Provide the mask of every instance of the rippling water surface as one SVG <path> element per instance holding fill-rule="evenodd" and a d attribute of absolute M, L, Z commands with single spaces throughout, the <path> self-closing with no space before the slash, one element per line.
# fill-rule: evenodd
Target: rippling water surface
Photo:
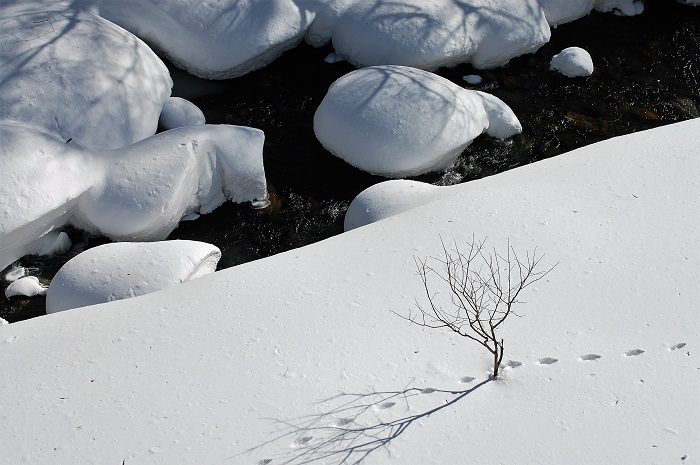
<path fill-rule="evenodd" d="M 540 160 L 611 137 L 700 116 L 700 8 L 684 6 L 668 0 L 647 1 L 647 12 L 631 18 L 595 13 L 554 30 L 551 41 L 534 54 L 516 58 L 506 67 L 482 72 L 467 65 L 441 70 L 437 73 L 461 85 L 495 94 L 513 109 L 523 124 L 523 132 L 506 145 L 480 138 L 467 148 L 454 167 L 445 173 L 421 176 L 418 180 L 444 185 L 468 181 Z M 222 251 L 221 269 L 295 248 L 341 233 L 344 213 L 351 200 L 364 189 L 385 179 L 361 172 L 327 153 L 314 137 L 312 122 L 314 113 L 332 81 L 354 69 L 346 63 L 324 63 L 332 48 L 313 49 L 303 43 L 266 68 L 237 79 L 213 84 L 216 94 L 192 99 L 188 89 L 176 79 L 175 94 L 187 95 L 204 111 L 208 123 L 245 125 L 262 129 L 266 135 L 264 161 L 273 204 L 265 210 L 253 210 L 247 205 L 226 204 L 192 222 L 184 222 L 168 238 L 201 240 L 217 245 Z M 569 79 L 548 70 L 550 57 L 569 46 L 583 47 L 591 54 L 596 69 L 592 77 Z M 64 262 L 86 248 L 107 242 L 104 238 L 95 238 L 70 230 L 74 248 L 65 255 L 48 259 L 25 257 L 20 263 L 48 282 Z M 6 300 L 1 298 L 0 316 L 11 322 L 44 314 L 44 298 Z M 485 79 L 480 86 L 467 86 L 461 76 L 478 73 Z"/>

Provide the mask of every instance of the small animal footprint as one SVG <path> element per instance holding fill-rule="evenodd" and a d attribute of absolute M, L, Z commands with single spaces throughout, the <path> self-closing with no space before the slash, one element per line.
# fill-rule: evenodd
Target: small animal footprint
<path fill-rule="evenodd" d="M 540 365 L 550 365 L 555 363 L 559 360 L 558 359 L 549 357 L 547 357 L 539 359 L 537 363 Z"/>
<path fill-rule="evenodd" d="M 516 368 L 522 366 L 522 362 L 510 360 L 503 364 L 504 367 L 509 368 Z"/>
<path fill-rule="evenodd" d="M 641 349 L 633 349 L 625 352 L 625 356 L 630 357 L 639 355 L 644 353 L 645 351 Z"/>
<path fill-rule="evenodd" d="M 258 462 L 257 465 L 267 465 L 271 463 L 272 461 L 272 459 L 263 459 Z"/>
<path fill-rule="evenodd" d="M 378 408 L 382 410 L 388 409 L 392 407 L 397 403 L 393 402 L 386 402 L 379 405 Z"/>
<path fill-rule="evenodd" d="M 298 447 L 303 446 L 309 443 L 313 438 L 313 436 L 304 436 L 300 438 L 299 438 L 295 441 L 293 445 L 294 447 Z"/>
<path fill-rule="evenodd" d="M 344 426 L 349 424 L 353 422 L 353 419 L 349 418 L 342 418 L 338 420 L 335 423 L 336 426 Z"/>
<path fill-rule="evenodd" d="M 426 389 L 422 389 L 421 392 L 423 394 L 428 394 L 432 393 L 436 391 L 436 389 L 432 388 L 424 388 Z"/>
<path fill-rule="evenodd" d="M 679 343 L 670 347 L 670 350 L 677 350 L 682 348 L 686 346 L 688 344 L 684 343 Z"/>
<path fill-rule="evenodd" d="M 581 360 L 586 361 L 593 361 L 598 359 L 602 357 L 601 355 L 591 353 L 591 354 L 582 355 L 580 358 Z"/>
<path fill-rule="evenodd" d="M 459 382 L 463 384 L 467 384 L 472 382 L 476 379 L 475 377 L 465 376 L 466 377 L 462 377 Z"/>

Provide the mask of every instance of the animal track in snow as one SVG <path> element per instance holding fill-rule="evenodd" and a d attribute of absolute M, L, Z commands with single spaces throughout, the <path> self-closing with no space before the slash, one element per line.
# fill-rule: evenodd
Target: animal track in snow
<path fill-rule="evenodd" d="M 625 356 L 630 357 L 639 355 L 644 353 L 645 351 L 641 349 L 633 349 L 625 352 Z"/>
<path fill-rule="evenodd" d="M 523 365 L 522 364 L 522 363 L 518 361 L 509 360 L 503 364 L 503 367 L 510 368 L 517 368 Z"/>
<path fill-rule="evenodd" d="M 688 344 L 684 343 L 679 343 L 670 347 L 670 350 L 675 350 L 680 349 L 686 346 Z"/>
<path fill-rule="evenodd" d="M 464 376 L 466 377 L 462 377 L 459 382 L 463 384 L 467 384 L 472 382 L 477 378 L 469 376 Z"/>
<path fill-rule="evenodd" d="M 424 388 L 426 389 L 422 389 L 421 392 L 423 394 L 428 394 L 432 393 L 436 391 L 436 389 L 432 388 Z"/>
<path fill-rule="evenodd" d="M 580 358 L 581 360 L 586 361 L 593 361 L 598 359 L 602 357 L 601 355 L 591 353 L 591 354 L 582 355 Z"/>
<path fill-rule="evenodd" d="M 267 465 L 271 463 L 272 461 L 272 459 L 263 459 L 258 462 L 257 465 Z"/>
<path fill-rule="evenodd" d="M 298 447 L 307 445 L 313 438 L 313 436 L 304 436 L 299 438 L 295 441 L 294 442 L 292 446 L 294 447 Z"/>
<path fill-rule="evenodd" d="M 539 365 L 550 365 L 555 363 L 559 360 L 558 359 L 549 357 L 545 357 L 540 359 L 539 359 L 537 363 Z"/>
<path fill-rule="evenodd" d="M 397 403 L 393 402 L 384 402 L 377 407 L 381 410 L 383 410 L 388 409 L 392 407 Z"/>
<path fill-rule="evenodd" d="M 353 422 L 354 420 L 350 418 L 341 418 L 335 422 L 335 426 L 344 426 L 349 424 Z"/>

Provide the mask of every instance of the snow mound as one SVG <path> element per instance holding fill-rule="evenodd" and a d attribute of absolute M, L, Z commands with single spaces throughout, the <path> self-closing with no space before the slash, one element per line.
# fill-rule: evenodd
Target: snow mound
<path fill-rule="evenodd" d="M 125 146 L 154 134 L 163 103 L 169 97 L 172 84 L 167 68 L 146 44 L 128 32 L 87 11 L 80 11 L 61 2 L 42 2 L 23 4 L 8 2 L 0 7 L 0 120 L 12 120 L 33 125 L 60 136 L 64 140 L 91 146 L 115 148 Z"/>
<path fill-rule="evenodd" d="M 590 76 L 593 72 L 594 68 L 592 59 L 589 53 L 584 49 L 577 47 L 570 47 L 563 50 L 558 54 L 553 57 L 550 63 L 550 69 L 558 72 L 568 77 L 581 77 Z"/>
<path fill-rule="evenodd" d="M 182 240 L 148 243 L 110 243 L 90 249 L 78 255 L 66 263 L 55 276 L 48 291 L 46 304 L 47 314 L 75 308 L 139 296 L 174 286 L 183 282 L 214 272 L 221 255 L 220 250 L 213 245 L 202 242 Z"/>
<path fill-rule="evenodd" d="M 285 51 L 295 46 L 302 40 L 308 26 L 314 17 L 313 13 L 296 5 L 293 0 L 82 0 L 97 10 L 100 15 L 137 35 L 163 54 L 177 66 L 197 76 L 210 79 L 224 79 L 237 77 L 267 65 Z"/>
<path fill-rule="evenodd" d="M 332 153 L 358 168 L 371 173 L 394 178 L 417 175 L 444 169 L 452 165 L 463 149 L 484 132 L 498 138 L 507 138 L 521 131 L 520 124 L 511 110 L 498 98 L 479 92 L 468 90 L 430 72 L 407 67 L 389 65 L 366 68 L 351 72 L 334 82 L 314 115 L 314 130 L 319 141 Z"/>
<path fill-rule="evenodd" d="M 61 231 L 51 231 L 43 236 L 41 242 L 38 247 L 36 254 L 40 256 L 50 256 L 63 253 L 70 249 L 72 242 L 66 233 Z"/>
<path fill-rule="evenodd" d="M 27 276 L 12 282 L 5 291 L 6 298 L 9 299 L 14 296 L 20 296 L 33 297 L 38 295 L 42 296 L 46 294 L 47 288 L 41 285 L 38 278 L 34 276 Z"/>
<path fill-rule="evenodd" d="M 356 196 L 349 206 L 345 215 L 344 230 L 348 231 L 398 214 L 446 196 L 451 191 L 450 186 L 436 186 L 423 182 L 408 180 L 389 180 L 369 187 Z"/>
<path fill-rule="evenodd" d="M 14 266 L 9 269 L 4 275 L 4 280 L 7 282 L 13 282 L 25 276 L 26 274 L 26 269 L 21 266 Z"/>
<path fill-rule="evenodd" d="M 67 224 L 117 240 L 138 241 L 163 240 L 185 215 L 209 213 L 228 199 L 237 202 L 256 202 L 267 198 L 266 184 L 262 158 L 264 135 L 259 129 L 222 125 L 189 126 L 164 132 L 122 149 L 88 149 L 19 123 L 0 123 L 0 195 L 11 208 L 0 209 L 0 269 L 25 255 L 36 253 L 45 242 L 45 234 Z"/>
<path fill-rule="evenodd" d="M 335 51 L 357 67 L 385 64 L 407 65 L 429 70 L 468 62 L 479 68 L 491 68 L 503 65 L 516 56 L 533 52 L 550 39 L 550 29 L 542 9 L 536 0 L 472 0 L 468 2 L 449 0 L 404 0 L 400 2 L 373 0 L 345 1 L 330 2 L 320 9 L 305 38 L 312 45 L 318 46 L 332 41 Z"/>
<path fill-rule="evenodd" d="M 625 16 L 634 16 L 643 13 L 644 9 L 644 4 L 642 0 L 595 0 L 594 8 L 598 11 L 605 12 L 613 12 Z"/>
<path fill-rule="evenodd" d="M 554 27 L 558 25 L 573 21 L 587 15 L 593 10 L 596 0 L 538 0 L 543 9 L 547 20 L 550 25 Z"/>
<path fill-rule="evenodd" d="M 170 97 L 164 104 L 158 123 L 159 127 L 167 130 L 187 126 L 191 126 L 204 125 L 206 121 L 203 112 L 194 104 L 180 97 Z"/>

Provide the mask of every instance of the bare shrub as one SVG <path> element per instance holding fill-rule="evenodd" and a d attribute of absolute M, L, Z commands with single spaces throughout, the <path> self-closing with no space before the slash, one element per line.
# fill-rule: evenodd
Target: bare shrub
<path fill-rule="evenodd" d="M 446 328 L 481 345 L 493 355 L 493 377 L 497 378 L 504 353 L 504 340 L 498 337 L 498 330 L 509 315 L 514 314 L 513 305 L 523 302 L 517 299 L 525 288 L 545 277 L 557 265 L 544 269 L 540 268 L 543 255 L 535 249 L 519 255 L 511 245 L 509 240 L 504 255 L 493 249 L 485 249 L 486 239 L 477 242 L 473 236 L 471 242 L 467 242 L 464 252 L 455 243 L 451 251 L 442 241 L 443 256 L 439 257 L 415 258 L 418 273 L 422 281 L 428 303 L 427 307 L 415 300 L 419 313 L 410 312 L 408 317 L 401 317 L 421 326 L 431 328 Z M 433 284 L 436 280 L 438 289 L 446 287 L 449 293 L 449 303 L 444 307 L 438 303 L 439 290 L 433 292 Z"/>

